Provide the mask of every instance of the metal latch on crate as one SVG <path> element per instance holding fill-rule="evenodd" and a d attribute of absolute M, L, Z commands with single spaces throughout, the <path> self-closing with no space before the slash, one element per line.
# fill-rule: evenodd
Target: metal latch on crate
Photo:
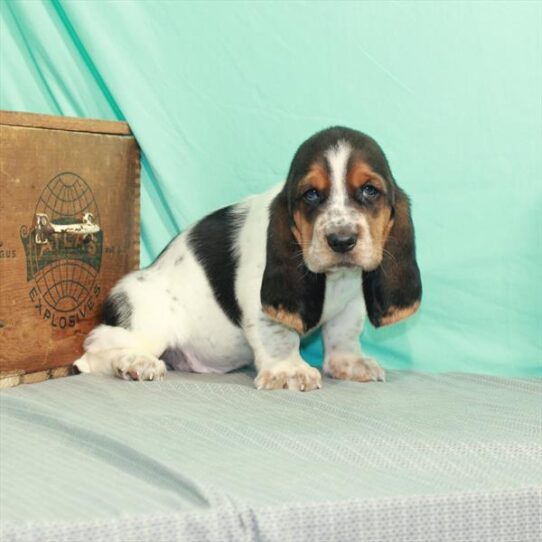
<path fill-rule="evenodd" d="M 48 236 L 52 234 L 67 233 L 84 236 L 88 236 L 92 239 L 92 235 L 100 231 L 100 226 L 94 222 L 94 216 L 90 213 L 86 213 L 83 215 L 82 222 L 70 224 L 55 224 L 50 221 L 46 213 L 36 213 L 35 218 L 35 240 L 36 244 L 46 244 L 48 241 Z"/>

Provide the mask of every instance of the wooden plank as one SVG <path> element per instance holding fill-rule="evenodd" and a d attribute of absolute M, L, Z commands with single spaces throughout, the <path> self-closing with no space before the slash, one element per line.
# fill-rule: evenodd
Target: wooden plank
<path fill-rule="evenodd" d="M 83 132 L 117 135 L 125 135 L 129 136 L 133 135 L 127 122 L 67 117 L 62 117 L 47 115 L 30 113 L 7 111 L 0 111 L 0 124 L 7 125 L 60 130 L 66 131 Z"/>
<path fill-rule="evenodd" d="M 22 384 L 29 384 L 42 382 L 48 380 L 50 376 L 49 370 L 40 371 L 31 373 L 27 373 L 22 376 Z"/>
<path fill-rule="evenodd" d="M 50 370 L 50 377 L 53 379 L 70 376 L 72 373 L 72 366 L 66 366 L 64 367 L 60 367 L 54 368 Z"/>
<path fill-rule="evenodd" d="M 61 367 L 58 367 L 48 370 L 29 373 L 25 373 L 21 370 L 17 371 L 4 372 L 0 372 L 0 389 L 5 388 L 14 387 L 23 384 L 30 384 L 42 382 L 51 379 L 55 379 L 69 376 L 73 374 L 73 366 L 65 366 Z"/>
<path fill-rule="evenodd" d="M 22 378 L 25 373 L 21 370 L 18 371 L 0 372 L 0 389 L 5 388 L 13 387 L 18 385 L 22 382 Z"/>

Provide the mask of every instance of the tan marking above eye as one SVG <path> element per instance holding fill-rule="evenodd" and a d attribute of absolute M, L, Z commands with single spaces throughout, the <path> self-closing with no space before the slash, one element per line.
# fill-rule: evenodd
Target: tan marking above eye
<path fill-rule="evenodd" d="M 316 163 L 312 165 L 308 173 L 298 182 L 297 193 L 299 197 L 308 190 L 313 188 L 326 195 L 329 191 L 331 182 L 327 173 L 321 165 Z"/>
<path fill-rule="evenodd" d="M 385 193 L 386 187 L 384 180 L 375 172 L 372 169 L 369 165 L 361 161 L 356 161 L 350 168 L 347 174 L 346 182 L 351 191 L 353 192 L 358 188 L 363 186 L 369 183 L 382 192 Z"/>

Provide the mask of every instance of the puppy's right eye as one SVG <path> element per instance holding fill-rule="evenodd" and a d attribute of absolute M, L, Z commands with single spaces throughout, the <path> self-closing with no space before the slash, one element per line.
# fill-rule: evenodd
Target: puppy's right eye
<path fill-rule="evenodd" d="M 322 199 L 319 193 L 316 189 L 313 188 L 308 190 L 302 195 L 302 200 L 310 206 L 316 206 L 320 203 Z"/>

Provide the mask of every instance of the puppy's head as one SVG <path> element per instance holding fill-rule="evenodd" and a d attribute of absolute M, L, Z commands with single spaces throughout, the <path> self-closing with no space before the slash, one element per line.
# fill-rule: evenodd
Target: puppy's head
<path fill-rule="evenodd" d="M 377 326 L 389 324 L 407 317 L 417 309 L 421 295 L 421 281 L 415 255 L 414 234 L 408 198 L 395 182 L 386 158 L 378 144 L 369 136 L 348 128 L 335 127 L 317 133 L 302 144 L 294 156 L 285 185 L 272 209 L 271 222 L 276 222 L 272 230 L 277 230 L 278 222 L 287 220 L 288 233 L 282 224 L 280 240 L 290 246 L 296 244 L 297 253 L 290 248 L 281 250 L 281 267 L 285 270 L 288 257 L 294 262 L 300 258 L 302 262 L 295 263 L 296 268 L 304 267 L 313 274 L 326 274 L 342 268 L 353 267 L 363 270 L 363 287 L 369 318 Z M 295 277 L 297 273 L 291 265 L 288 271 L 297 285 L 301 280 Z M 271 261 L 268 246 L 268 266 Z M 274 250 L 279 247 L 275 241 Z"/>
<path fill-rule="evenodd" d="M 308 269 L 315 273 L 326 273 L 341 267 L 358 267 L 366 271 L 372 271 L 380 265 L 386 240 L 393 224 L 393 214 L 395 195 L 393 179 L 385 156 L 375 141 L 360 132 L 344 128 L 333 128 L 318 133 L 303 143 L 294 156 L 285 188 L 289 207 L 290 227 L 302 250 L 305 263 Z"/>

